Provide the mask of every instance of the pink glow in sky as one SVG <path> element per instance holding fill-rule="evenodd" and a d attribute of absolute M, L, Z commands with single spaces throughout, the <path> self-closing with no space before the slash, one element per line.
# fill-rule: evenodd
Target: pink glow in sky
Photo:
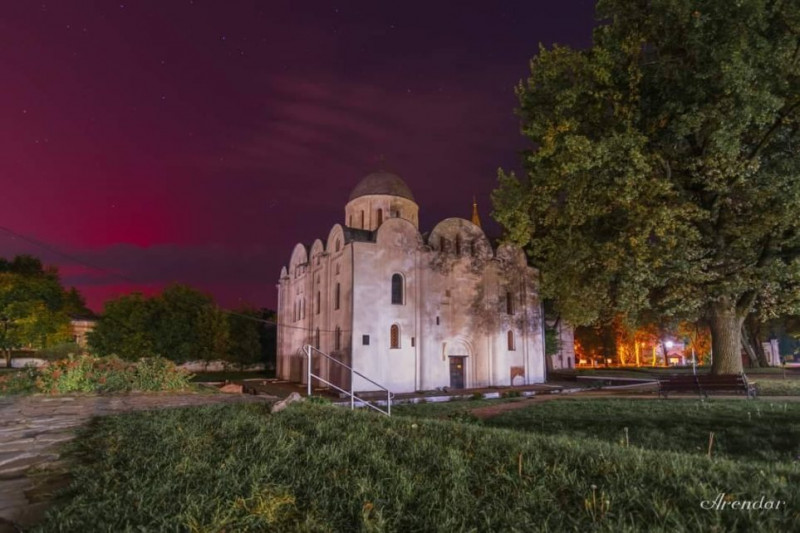
<path fill-rule="evenodd" d="M 489 193 L 495 187 L 497 167 L 514 168 L 524 143 L 518 132 L 513 87 L 527 72 L 528 62 L 540 42 L 587 46 L 593 23 L 593 2 L 584 0 L 556 2 L 486 2 L 482 8 L 468 8 L 461 2 L 346 2 L 156 2 L 69 1 L 48 3 L 4 2 L 0 18 L 0 225 L 49 246 L 49 250 L 0 230 L 0 257 L 30 252 L 59 267 L 66 284 L 76 286 L 99 312 L 105 299 L 134 289 L 152 293 L 171 282 L 188 283 L 212 293 L 223 306 L 251 305 L 274 307 L 276 279 L 294 244 L 326 236 L 333 223 L 341 222 L 348 195 L 360 178 L 381 166 L 404 177 L 418 201 L 423 232 L 450 215 L 470 217 L 473 193 L 478 199 L 483 220 L 489 221 Z"/>

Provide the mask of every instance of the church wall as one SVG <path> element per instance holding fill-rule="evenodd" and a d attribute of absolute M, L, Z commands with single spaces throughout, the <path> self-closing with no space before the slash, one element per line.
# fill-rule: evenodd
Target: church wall
<path fill-rule="evenodd" d="M 407 221 L 396 219 L 385 222 L 375 243 L 354 243 L 355 270 L 354 279 L 357 289 L 354 294 L 353 360 L 355 368 L 364 375 L 395 392 L 406 392 L 416 390 L 417 345 L 416 324 L 417 293 L 415 289 L 418 282 L 416 260 L 419 237 L 415 228 Z M 403 281 L 403 304 L 392 304 L 392 278 L 393 274 L 401 274 Z M 391 348 L 391 329 L 394 324 L 399 328 L 399 348 Z M 375 386 L 360 378 L 355 383 L 356 390 L 376 390 Z M 369 345 L 364 344 L 364 335 L 369 336 Z"/>

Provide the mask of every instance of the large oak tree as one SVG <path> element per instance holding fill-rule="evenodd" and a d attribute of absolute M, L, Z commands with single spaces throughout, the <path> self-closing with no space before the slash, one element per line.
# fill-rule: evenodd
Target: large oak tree
<path fill-rule="evenodd" d="M 597 5 L 598 23 L 591 49 L 575 50 L 559 46 L 541 50 L 531 63 L 531 76 L 517 87 L 523 132 L 533 147 L 523 154 L 524 176 L 500 172 L 500 186 L 494 194 L 495 215 L 513 241 L 526 246 L 542 274 L 544 296 L 555 299 L 564 318 L 583 325 L 620 312 L 632 318 L 649 308 L 667 316 L 704 317 L 712 329 L 713 373 L 741 373 L 741 326 L 757 298 L 784 309 L 796 307 L 799 288 L 800 210 L 800 2 L 793 0 L 601 0 Z"/>

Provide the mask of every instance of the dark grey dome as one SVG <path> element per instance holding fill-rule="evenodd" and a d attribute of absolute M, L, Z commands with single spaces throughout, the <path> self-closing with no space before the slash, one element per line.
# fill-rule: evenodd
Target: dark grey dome
<path fill-rule="evenodd" d="M 351 201 L 359 197 L 369 195 L 389 195 L 402 197 L 415 202 L 412 192 L 402 178 L 392 173 L 380 171 L 368 175 L 360 181 L 350 194 L 349 200 Z"/>

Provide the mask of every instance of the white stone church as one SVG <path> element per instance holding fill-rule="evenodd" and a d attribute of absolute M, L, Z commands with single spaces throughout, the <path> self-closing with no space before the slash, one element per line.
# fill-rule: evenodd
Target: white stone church
<path fill-rule="evenodd" d="M 506 244 L 494 249 L 481 228 L 475 204 L 472 219 L 448 218 L 437 224 L 430 233 L 420 234 L 418 220 L 419 208 L 408 185 L 397 175 L 381 171 L 367 176 L 354 188 L 345 207 L 344 224 L 334 224 L 325 241 L 317 239 L 310 247 L 297 243 L 287 267 L 282 268 L 278 288 L 278 378 L 305 383 L 307 363 L 300 350 L 309 344 L 341 361 L 395 393 L 450 388 L 473 388 L 541 383 L 545 378 L 545 366 L 542 309 L 537 290 L 537 271 L 528 266 L 523 251 Z M 313 372 L 346 389 L 350 389 L 350 373 L 320 356 L 313 361 Z M 376 389 L 367 381 L 356 376 L 352 389 L 363 392 Z"/>

